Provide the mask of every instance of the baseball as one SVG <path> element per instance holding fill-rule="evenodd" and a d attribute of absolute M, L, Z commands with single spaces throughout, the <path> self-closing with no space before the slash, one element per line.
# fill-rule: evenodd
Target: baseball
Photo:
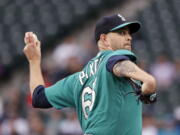
<path fill-rule="evenodd" d="M 33 38 L 35 42 L 38 40 L 36 34 L 33 34 Z"/>

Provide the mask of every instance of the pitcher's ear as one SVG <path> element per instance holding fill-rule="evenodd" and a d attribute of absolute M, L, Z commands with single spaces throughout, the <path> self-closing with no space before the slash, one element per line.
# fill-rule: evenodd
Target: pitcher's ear
<path fill-rule="evenodd" d="M 107 34 L 101 34 L 100 37 L 101 42 L 107 47 L 109 46 L 109 44 L 107 40 Z"/>

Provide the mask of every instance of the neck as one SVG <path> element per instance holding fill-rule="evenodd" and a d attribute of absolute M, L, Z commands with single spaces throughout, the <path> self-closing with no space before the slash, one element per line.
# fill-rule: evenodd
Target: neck
<path fill-rule="evenodd" d="M 109 49 L 99 48 L 99 51 L 104 51 Z"/>
<path fill-rule="evenodd" d="M 99 51 L 109 50 L 113 50 L 112 49 L 102 44 L 98 44 Z"/>

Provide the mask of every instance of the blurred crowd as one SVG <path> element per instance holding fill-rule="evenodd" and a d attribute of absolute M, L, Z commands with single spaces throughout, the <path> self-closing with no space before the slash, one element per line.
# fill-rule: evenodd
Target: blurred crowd
<path fill-rule="evenodd" d="M 12 87 L 12 89 L 5 92 L 0 98 L 0 135 L 83 135 L 76 115 L 76 110 L 68 108 L 63 110 L 47 109 L 36 109 L 32 108 L 31 103 L 31 97 L 28 88 L 28 78 L 27 73 L 24 77 L 23 81 L 19 87 Z M 180 94 L 179 90 L 180 80 L 180 59 L 173 61 L 168 57 L 164 54 L 160 54 L 155 61 L 148 63 L 144 61 L 139 62 L 139 66 L 154 75 L 157 80 L 158 88 L 158 102 L 154 105 L 148 105 L 144 106 L 143 117 L 143 135 L 180 135 L 180 100 L 178 96 Z M 42 63 L 43 76 L 44 76 L 46 87 L 51 85 L 69 75 L 75 72 L 80 71 L 83 67 L 92 57 L 96 55 L 98 51 L 95 43 L 91 42 L 85 42 L 84 44 L 80 44 L 74 36 L 69 36 L 59 43 L 53 51 L 48 52 L 43 56 Z"/>

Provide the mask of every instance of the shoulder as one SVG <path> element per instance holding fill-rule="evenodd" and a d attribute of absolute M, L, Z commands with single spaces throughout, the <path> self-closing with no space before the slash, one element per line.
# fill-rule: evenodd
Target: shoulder
<path fill-rule="evenodd" d="M 119 57 L 120 56 L 124 56 L 128 57 L 131 61 L 136 62 L 137 58 L 137 57 L 132 51 L 121 49 L 122 50 L 118 50 L 114 51 L 110 50 L 100 52 L 100 56 L 101 54 L 103 56 L 105 61 L 108 61 L 111 57 L 118 56 Z"/>
<path fill-rule="evenodd" d="M 115 50 L 117 51 L 113 51 L 107 55 L 110 56 L 108 57 L 120 55 L 121 56 L 125 56 L 129 57 L 132 61 L 136 61 L 137 58 L 135 54 L 131 51 L 127 50 Z"/>
<path fill-rule="evenodd" d="M 136 62 L 136 57 L 134 53 L 130 51 L 126 50 L 116 50 L 118 51 L 113 51 L 107 56 L 106 67 L 108 71 L 112 72 L 114 66 L 117 62 L 125 60 L 129 60 L 133 62 Z"/>

